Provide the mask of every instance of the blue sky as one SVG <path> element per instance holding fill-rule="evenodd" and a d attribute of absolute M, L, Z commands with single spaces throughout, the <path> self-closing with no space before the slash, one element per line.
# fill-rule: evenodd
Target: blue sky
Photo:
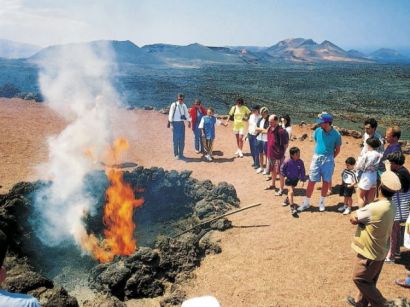
<path fill-rule="evenodd" d="M 131 40 L 138 45 L 157 43 L 187 44 L 197 42 L 206 45 L 247 45 L 270 46 L 282 39 L 296 37 L 312 38 L 319 42 L 327 39 L 346 49 L 370 50 L 382 47 L 401 49 L 410 49 L 410 0 L 404 0 L 345 0 L 310 1 L 292 0 L 261 0 L 257 1 L 233 0 L 210 0 L 204 1 L 172 0 L 73 0 L 69 1 L 53 0 L 0 0 L 0 38 L 8 39 L 45 46 L 54 44 L 103 39 Z"/>

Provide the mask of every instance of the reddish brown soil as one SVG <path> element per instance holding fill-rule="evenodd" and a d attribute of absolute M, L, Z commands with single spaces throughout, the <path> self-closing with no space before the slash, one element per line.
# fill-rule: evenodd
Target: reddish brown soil
<path fill-rule="evenodd" d="M 205 162 L 193 149 L 193 133 L 187 130 L 185 155 L 189 158 L 186 162 L 173 160 L 171 130 L 166 128 L 166 117 L 154 111 L 123 111 L 121 119 L 113 119 L 120 130 L 131 132 L 130 142 L 131 146 L 126 162 L 135 162 L 146 167 L 159 166 L 169 170 L 193 170 L 192 176 L 201 180 L 210 179 L 215 183 L 227 181 L 236 187 L 242 206 L 261 201 L 262 206 L 231 216 L 235 228 L 215 235 L 219 239 L 223 250 L 221 254 L 208 256 L 195 272 L 196 278 L 188 282 L 184 288 L 190 296 L 213 295 L 225 306 L 345 306 L 345 297 L 357 291 L 351 280 L 352 262 L 354 254 L 349 246 L 355 229 L 348 221 L 347 217 L 334 211 L 341 198 L 333 194 L 327 200 L 328 211 L 321 213 L 317 210 L 300 214 L 300 219 L 292 218 L 288 208 L 281 207 L 282 197 L 274 196 L 272 191 L 265 191 L 266 182 L 263 176 L 255 173 L 249 156 L 234 159 L 235 141 L 230 127 L 218 127 L 214 149 L 218 154 L 214 162 Z M 48 153 L 46 143 L 47 136 L 57 133 L 64 127 L 64 121 L 46 106 L 24 101 L 1 99 L 0 104 L 0 149 L 2 165 L 0 169 L 0 192 L 5 193 L 15 182 L 37 178 L 34 168 L 38 163 L 46 161 Z M 384 265 L 378 286 L 387 298 L 410 296 L 408 290 L 394 286 L 393 279 L 404 276 L 404 265 Z M 337 159 L 334 185 L 339 184 L 339 175 L 348 156 L 357 156 L 359 152 L 359 141 L 344 136 L 341 154 Z M 308 168 L 314 143 L 308 140 L 302 141 L 292 141 L 291 145 L 301 147 L 301 157 Z M 128 306 L 156 305 L 159 300 L 129 301 Z M 294 126 L 294 135 L 299 136 L 312 131 Z M 318 203 L 319 191 L 314 192 L 313 205 Z M 300 204 L 303 200 L 300 195 L 295 201 Z M 410 167 L 409 158 L 405 165 Z M 247 144 L 244 152 L 249 152 Z"/>

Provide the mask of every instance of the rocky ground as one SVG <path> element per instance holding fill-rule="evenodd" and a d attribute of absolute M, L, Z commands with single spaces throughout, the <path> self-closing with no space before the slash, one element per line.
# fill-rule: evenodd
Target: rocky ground
<path fill-rule="evenodd" d="M 273 195 L 272 191 L 264 190 L 268 183 L 250 167 L 251 160 L 248 154 L 242 159 L 234 157 L 235 143 L 231 128 L 218 127 L 214 149 L 216 154 L 214 162 L 207 162 L 193 151 L 193 134 L 188 130 L 186 141 L 186 161 L 175 161 L 172 155 L 171 131 L 166 128 L 166 117 L 154 111 L 144 110 L 124 111 L 120 118 L 113 119 L 120 131 L 132 132 L 129 138 L 131 147 L 126 160 L 147 167 L 161 167 L 167 170 L 192 171 L 192 177 L 202 180 L 210 179 L 215 184 L 224 181 L 234 185 L 242 206 L 261 201 L 262 206 L 231 216 L 233 227 L 225 232 L 213 234 L 213 240 L 220 240 L 221 254 L 207 256 L 198 268 L 193 271 L 194 277 L 182 283 L 181 290 L 189 297 L 203 295 L 213 295 L 225 306 L 345 306 L 345 297 L 357 291 L 351 280 L 352 261 L 354 254 L 349 246 L 355 229 L 345 217 L 335 211 L 341 198 L 332 194 L 327 201 L 327 211 L 320 214 L 316 207 L 304 213 L 297 219 L 290 215 L 289 209 L 281 206 L 282 198 Z M 13 99 L 0 101 L 0 151 L 2 162 L 0 177 L 1 193 L 5 193 L 16 183 L 23 180 L 34 180 L 42 176 L 35 171 L 35 166 L 47 159 L 46 137 L 61 131 L 65 122 L 45 106 Z M 386 297 L 409 297 L 408 290 L 395 286 L 393 280 L 404 275 L 406 266 L 402 263 L 391 265 L 385 265 L 379 280 L 379 286 Z M 360 140 L 345 136 L 343 140 L 342 152 L 336 161 L 336 172 L 333 180 L 335 185 L 339 183 L 345 159 L 349 156 L 357 156 L 360 150 Z M 291 145 L 301 147 L 303 160 L 308 168 L 314 145 L 309 138 L 311 131 L 308 126 L 303 127 L 293 126 L 294 135 L 298 138 L 307 133 L 308 138 L 292 140 Z M 158 306 L 161 299 L 136 299 L 127 301 L 127 306 Z M 313 198 L 314 206 L 318 201 L 319 191 L 315 191 Z M 296 202 L 301 204 L 303 192 L 302 188 Z M 405 165 L 410 168 L 410 158 Z"/>

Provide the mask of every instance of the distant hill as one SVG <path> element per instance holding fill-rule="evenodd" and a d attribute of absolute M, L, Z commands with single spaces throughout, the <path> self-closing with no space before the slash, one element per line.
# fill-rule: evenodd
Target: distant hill
<path fill-rule="evenodd" d="M 153 54 L 167 64 L 175 66 L 189 64 L 193 65 L 210 64 L 238 64 L 247 62 L 240 58 L 240 53 L 231 49 L 223 47 L 209 47 L 196 43 L 184 46 L 161 44 L 156 44 L 143 46 L 142 49 L 146 50 L 149 54 Z"/>
<path fill-rule="evenodd" d="M 41 49 L 41 47 L 34 45 L 22 43 L 4 39 L 0 39 L 0 58 L 13 59 L 26 58 L 31 56 L 37 52 Z"/>
<path fill-rule="evenodd" d="M 106 50 L 107 45 L 111 47 L 114 52 L 113 56 L 114 56 L 113 60 L 121 64 L 127 63 L 134 64 L 162 64 L 162 61 L 156 57 L 150 54 L 130 41 L 115 41 L 99 40 L 101 41 L 96 41 L 74 44 L 56 45 L 45 48 L 41 50 L 30 58 L 30 61 L 35 62 L 48 59 L 52 56 L 57 55 L 57 59 L 59 53 L 64 51 L 66 54 L 71 52 L 76 55 L 81 52 L 81 48 L 88 47 L 92 48 L 96 54 L 101 54 L 102 50 Z"/>
<path fill-rule="evenodd" d="M 369 55 L 369 58 L 378 61 L 376 62 L 389 63 L 410 63 L 410 58 L 403 55 L 397 51 L 392 49 L 383 48 L 377 50 Z"/>
<path fill-rule="evenodd" d="M 326 40 L 319 44 L 311 39 L 296 38 L 292 39 L 288 39 L 281 41 L 265 50 L 270 55 L 275 59 L 293 62 L 307 63 L 312 62 L 362 62 L 367 63 L 373 61 L 350 54 L 330 41 Z"/>

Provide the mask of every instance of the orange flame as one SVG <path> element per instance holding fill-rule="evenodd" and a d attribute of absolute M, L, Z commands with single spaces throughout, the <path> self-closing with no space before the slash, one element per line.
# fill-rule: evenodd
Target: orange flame
<path fill-rule="evenodd" d="M 135 239 L 133 237 L 134 231 L 136 226 L 133 221 L 133 209 L 142 205 L 144 200 L 135 198 L 134 192 L 129 184 L 125 183 L 123 179 L 123 171 L 111 167 L 107 167 L 106 172 L 110 185 L 106 191 L 106 203 L 104 209 L 104 214 L 103 221 L 106 228 L 104 232 L 105 239 L 102 241 L 98 240 L 96 236 L 92 234 L 89 235 L 84 233 L 80 235 L 80 243 L 83 248 L 88 251 L 101 262 L 107 262 L 112 261 L 115 255 L 130 255 L 136 250 L 137 246 Z M 108 155 L 110 161 L 115 166 L 122 152 L 128 148 L 128 140 L 120 138 L 116 140 Z"/>

